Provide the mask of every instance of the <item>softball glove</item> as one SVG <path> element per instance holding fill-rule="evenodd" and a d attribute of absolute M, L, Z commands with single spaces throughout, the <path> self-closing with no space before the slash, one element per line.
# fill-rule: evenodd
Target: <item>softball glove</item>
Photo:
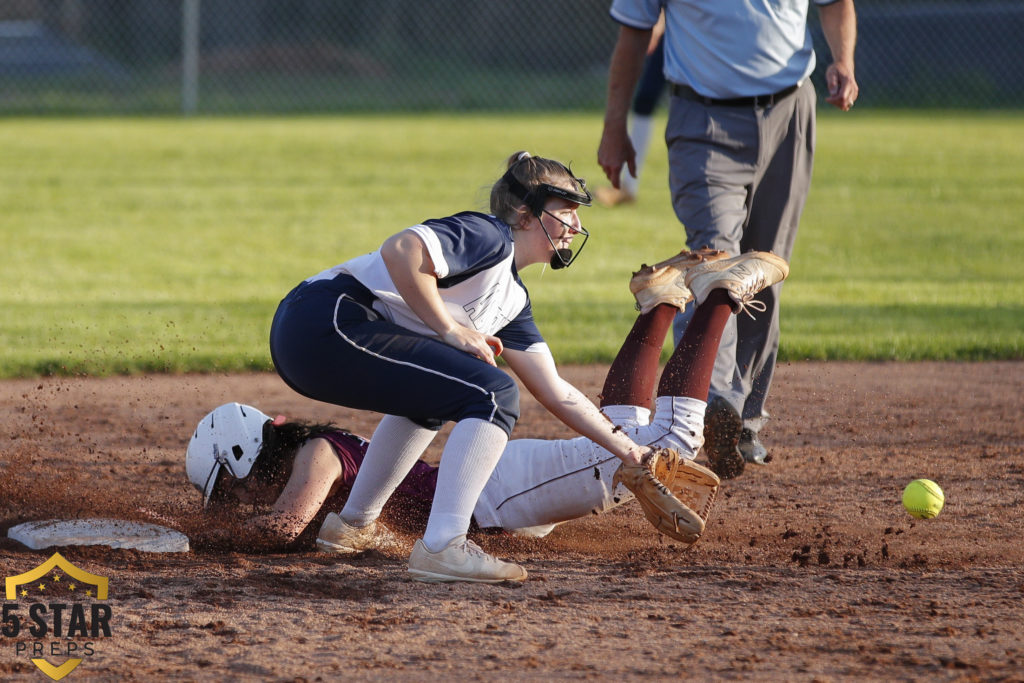
<path fill-rule="evenodd" d="M 717 491 L 717 477 L 708 471 L 716 485 L 712 487 L 707 486 L 711 481 L 699 466 L 682 459 L 675 450 L 665 448 L 651 450 L 638 465 L 622 463 L 614 476 L 613 483 L 622 485 L 632 492 L 640 504 L 648 521 L 660 532 L 672 538 L 688 544 L 693 544 L 699 539 L 705 528 L 705 520 Z M 703 516 L 688 505 L 694 505 L 705 512 Z"/>

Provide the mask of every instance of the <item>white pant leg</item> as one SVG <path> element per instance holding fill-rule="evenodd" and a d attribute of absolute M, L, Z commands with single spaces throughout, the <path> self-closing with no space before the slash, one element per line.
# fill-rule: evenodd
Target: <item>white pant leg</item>
<path fill-rule="evenodd" d="M 684 458 L 693 460 L 703 445 L 704 416 L 707 405 L 705 401 L 689 397 L 660 396 L 656 398 L 654 418 L 649 425 L 640 428 L 631 436 L 637 443 L 667 447 L 675 450 Z"/>
<path fill-rule="evenodd" d="M 621 462 L 618 458 L 588 439 L 579 437 L 565 440 L 512 439 L 508 444 L 476 504 L 474 518 L 480 527 L 500 527 L 510 530 L 544 527 L 526 532 L 533 536 L 544 536 L 558 523 L 590 514 L 600 514 L 634 498 L 626 488 L 613 486 L 612 479 Z M 654 419 L 645 425 L 648 411 L 634 406 L 611 406 L 601 409 L 637 443 L 675 448 L 683 458 L 694 459 L 703 443 L 703 421 L 706 402 L 688 397 L 657 397 Z"/>
<path fill-rule="evenodd" d="M 527 531 L 528 536 L 545 536 L 557 523 L 587 515 L 600 513 L 632 498 L 632 494 L 622 487 L 613 487 L 612 479 L 619 464 L 619 459 L 585 437 L 563 440 L 514 439 L 508 443 L 474 510 L 474 518 L 480 527 L 500 527 L 511 530 L 533 527 L 548 527 Z M 612 422 L 624 428 L 635 428 L 649 419 L 649 410 L 634 406 L 612 406 L 602 409 Z"/>
<path fill-rule="evenodd" d="M 525 533 L 530 536 L 546 536 L 557 523 L 591 514 L 599 514 L 633 499 L 633 495 L 624 486 L 613 486 L 611 480 L 621 461 L 588 438 L 580 437 L 568 439 L 511 439 L 487 482 L 472 514 L 481 527 L 498 526 L 511 530 L 531 528 Z M 603 412 L 638 443 L 666 446 L 676 450 L 684 459 L 693 460 L 703 443 L 703 415 L 708 404 L 704 401 L 684 396 L 658 396 L 655 400 L 654 420 L 645 425 L 648 411 L 635 407 L 604 407 Z"/>
<path fill-rule="evenodd" d="M 620 425 L 625 433 L 637 444 L 671 448 L 677 451 L 681 457 L 691 460 L 695 459 L 703 443 L 704 416 L 707 405 L 705 401 L 685 396 L 659 396 L 655 402 L 655 413 L 651 421 L 620 422 L 611 411 L 628 407 L 612 406 L 601 409 L 611 417 L 614 423 Z"/>
<path fill-rule="evenodd" d="M 625 488 L 612 486 L 612 478 L 620 463 L 618 458 L 584 437 L 565 440 L 514 439 L 510 441 L 475 506 L 474 517 L 480 527 L 501 527 L 509 530 L 550 525 L 591 514 L 601 513 L 633 497 Z M 531 535 L 544 535 L 534 531 Z"/>

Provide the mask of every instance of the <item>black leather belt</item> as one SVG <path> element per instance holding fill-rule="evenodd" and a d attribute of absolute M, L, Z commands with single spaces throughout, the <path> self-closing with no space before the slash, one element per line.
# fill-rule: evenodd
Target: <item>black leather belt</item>
<path fill-rule="evenodd" d="M 671 82 L 671 91 L 672 95 L 693 101 L 699 102 L 709 106 L 713 105 L 735 107 L 770 107 L 792 94 L 800 87 L 799 83 L 769 95 L 723 99 L 719 99 L 703 96 L 688 86 Z"/>

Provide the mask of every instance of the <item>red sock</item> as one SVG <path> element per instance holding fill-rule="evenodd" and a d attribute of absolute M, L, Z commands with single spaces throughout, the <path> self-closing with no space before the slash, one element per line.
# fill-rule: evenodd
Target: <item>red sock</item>
<path fill-rule="evenodd" d="M 651 409 L 653 390 L 665 339 L 677 311 L 673 306 L 661 304 L 648 313 L 638 316 L 631 330 L 608 371 L 600 398 L 600 405 L 635 405 Z"/>
<path fill-rule="evenodd" d="M 697 307 L 680 341 L 669 360 L 662 374 L 657 391 L 658 396 L 685 396 L 707 401 L 711 377 L 721 337 L 729 317 L 733 312 L 734 303 L 724 289 L 713 289 L 703 303 Z"/>

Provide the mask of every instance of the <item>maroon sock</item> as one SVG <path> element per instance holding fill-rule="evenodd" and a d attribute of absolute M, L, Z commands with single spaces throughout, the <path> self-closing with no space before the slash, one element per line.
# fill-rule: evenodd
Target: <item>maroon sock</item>
<path fill-rule="evenodd" d="M 721 337 L 729 317 L 733 312 L 734 303 L 724 289 L 713 289 L 703 304 L 697 307 L 680 341 L 669 360 L 662 374 L 657 391 L 657 396 L 685 396 L 707 401 L 711 377 Z"/>
<path fill-rule="evenodd" d="M 677 311 L 673 306 L 661 304 L 648 313 L 638 316 L 630 332 L 609 368 L 600 398 L 600 405 L 635 405 L 650 409 L 654 385 L 666 336 Z"/>

